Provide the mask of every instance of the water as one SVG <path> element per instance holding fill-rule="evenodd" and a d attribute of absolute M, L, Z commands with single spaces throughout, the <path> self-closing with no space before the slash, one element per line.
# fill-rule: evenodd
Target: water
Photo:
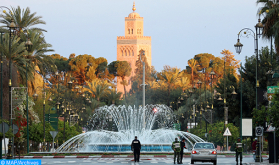
<path fill-rule="evenodd" d="M 176 137 L 186 138 L 187 147 L 191 149 L 195 142 L 200 142 L 205 140 L 193 134 L 187 132 L 179 131 L 174 129 L 174 124 L 176 120 L 172 110 L 167 105 L 146 105 L 145 110 L 141 107 L 138 108 L 130 106 L 118 106 L 112 105 L 110 106 L 104 106 L 97 109 L 94 114 L 88 122 L 88 127 L 93 131 L 89 131 L 76 136 L 70 139 L 59 147 L 55 152 L 127 152 L 131 152 L 131 143 L 136 135 L 142 144 L 141 152 L 168 152 L 172 151 L 171 146 L 172 143 Z"/>

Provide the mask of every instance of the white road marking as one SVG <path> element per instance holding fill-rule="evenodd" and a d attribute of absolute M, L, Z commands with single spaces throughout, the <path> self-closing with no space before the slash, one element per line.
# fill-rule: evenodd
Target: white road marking
<path fill-rule="evenodd" d="M 76 161 L 68 161 L 68 163 L 76 163 Z"/>

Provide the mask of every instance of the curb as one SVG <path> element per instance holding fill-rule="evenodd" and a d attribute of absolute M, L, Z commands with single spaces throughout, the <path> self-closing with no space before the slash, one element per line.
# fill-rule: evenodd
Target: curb
<path fill-rule="evenodd" d="M 77 158 L 80 159 L 97 158 L 132 158 L 135 156 L 131 155 L 99 155 L 97 156 L 20 156 L 20 158 L 23 159 L 45 159 L 62 158 L 73 159 Z M 173 155 L 141 155 L 141 158 L 173 158 Z M 217 157 L 222 158 L 231 158 L 236 156 L 234 155 L 217 155 Z M 243 158 L 254 157 L 251 155 L 243 155 Z M 190 155 L 185 155 L 182 157 L 186 158 L 190 158 L 192 156 Z M 268 158 L 270 156 L 266 155 L 261 156 L 264 158 Z M 15 156 L 15 159 L 18 159 L 19 157 L 19 156 Z M 5 158 L 4 156 L 3 158 Z"/>

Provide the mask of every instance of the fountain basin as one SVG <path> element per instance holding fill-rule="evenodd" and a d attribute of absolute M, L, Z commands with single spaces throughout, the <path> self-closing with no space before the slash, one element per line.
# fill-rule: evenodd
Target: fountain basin
<path fill-rule="evenodd" d="M 96 151 L 111 152 L 131 152 L 131 145 L 127 144 L 94 144 L 90 145 L 89 143 L 87 150 L 87 151 L 92 152 Z M 141 144 L 141 152 L 172 152 L 171 144 Z"/>
<path fill-rule="evenodd" d="M 171 145 L 175 138 L 184 138 L 186 141 L 186 147 L 191 148 L 195 142 L 203 142 L 204 140 L 197 136 L 188 132 L 185 132 L 174 129 L 174 121 L 176 121 L 173 111 L 167 106 L 158 104 L 156 105 L 146 105 L 143 109 L 143 107 L 122 106 L 113 106 L 115 105 L 101 107 L 95 110 L 95 112 L 90 120 L 89 129 L 90 131 L 77 135 L 68 140 L 59 147 L 55 152 L 59 153 L 68 152 L 95 152 L 99 153 L 106 152 L 131 152 L 131 141 L 137 136 L 142 145 L 141 152 L 173 152 Z M 154 107 L 158 110 L 153 111 Z"/>

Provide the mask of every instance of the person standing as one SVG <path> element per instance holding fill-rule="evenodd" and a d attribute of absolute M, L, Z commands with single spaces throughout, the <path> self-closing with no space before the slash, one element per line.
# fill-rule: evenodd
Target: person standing
<path fill-rule="evenodd" d="M 180 158 L 180 162 L 177 164 L 183 164 L 182 161 L 184 152 L 184 148 L 187 149 L 186 146 L 185 141 L 187 140 L 184 138 L 183 137 L 180 143 L 181 145 Z"/>
<path fill-rule="evenodd" d="M 140 142 L 137 138 L 137 136 L 134 137 L 136 138 L 132 141 L 131 148 L 131 149 L 134 153 L 134 160 L 135 162 L 139 162 L 140 156 L 141 143 Z"/>
<path fill-rule="evenodd" d="M 241 141 L 240 137 L 239 139 L 238 137 L 236 144 L 235 143 L 236 147 L 236 164 L 238 165 L 238 155 L 240 158 L 240 165 L 242 165 L 242 157 L 243 147 Z"/>
<path fill-rule="evenodd" d="M 181 144 L 178 140 L 178 138 L 175 138 L 175 140 L 172 144 L 172 148 L 174 151 L 174 165 L 176 161 L 176 157 L 177 158 L 177 162 L 179 165 L 180 159 L 180 154 L 181 148 Z"/>

